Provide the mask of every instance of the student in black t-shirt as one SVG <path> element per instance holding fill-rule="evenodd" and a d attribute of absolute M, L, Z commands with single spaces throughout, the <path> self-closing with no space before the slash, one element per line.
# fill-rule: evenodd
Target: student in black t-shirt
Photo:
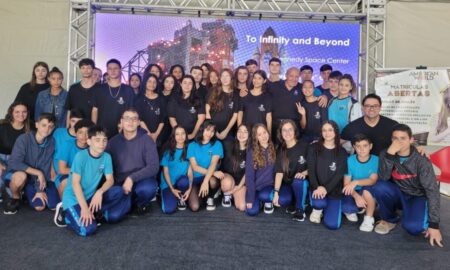
<path fill-rule="evenodd" d="M 207 83 L 209 79 L 209 73 L 213 70 L 214 70 L 210 63 L 204 63 L 200 66 L 202 70 L 202 83 L 203 85 L 208 87 Z"/>
<path fill-rule="evenodd" d="M 249 80 L 249 73 L 246 67 L 244 66 L 240 66 L 235 70 L 234 74 L 234 78 L 233 82 L 234 88 L 235 89 L 239 92 L 239 96 L 242 97 L 246 96 L 248 93 L 250 83 Z"/>
<path fill-rule="evenodd" d="M 92 109 L 94 92 L 95 92 L 99 85 L 98 85 L 96 80 L 96 76 L 93 76 L 95 67 L 95 64 L 93 60 L 88 58 L 84 58 L 79 62 L 79 66 L 81 77 L 81 81 L 71 85 L 67 96 L 65 106 L 64 106 L 67 111 L 67 120 L 66 118 L 67 127 L 69 127 L 70 117 L 70 111 L 74 109 L 78 109 L 83 114 L 84 118 L 91 119 L 91 115 Z"/>
<path fill-rule="evenodd" d="M 380 115 L 382 102 L 380 97 L 375 94 L 370 94 L 365 96 L 362 103 L 364 114 L 363 116 L 349 123 L 342 131 L 342 139 L 348 141 L 352 141 L 355 135 L 359 133 L 366 135 L 374 143 L 370 154 L 379 155 L 382 150 L 388 148 L 391 143 L 391 136 L 393 128 L 398 123 L 394 120 Z"/>
<path fill-rule="evenodd" d="M 267 84 L 269 85 L 269 89 L 271 84 L 275 84 L 281 81 L 280 75 L 281 67 L 281 60 L 278 58 L 274 57 L 269 60 L 269 74 Z"/>
<path fill-rule="evenodd" d="M 159 138 L 164 126 L 165 120 L 167 116 L 165 103 L 161 95 L 157 93 L 158 85 L 158 80 L 156 76 L 151 73 L 143 83 L 143 87 L 145 87 L 145 92 L 139 94 L 134 103 L 135 108 L 139 115 L 141 122 L 141 126 L 146 130 L 148 134 L 159 147 L 163 142 Z"/>
<path fill-rule="evenodd" d="M 5 119 L 0 120 L 0 189 L 3 185 L 3 178 L 12 149 L 17 138 L 22 134 L 26 132 L 30 131 L 30 122 L 28 116 L 28 111 L 26 105 L 22 102 L 15 102 L 9 106 Z M 2 196 L 0 192 L 0 197 Z"/>
<path fill-rule="evenodd" d="M 228 138 L 232 138 L 234 135 L 235 125 L 237 120 L 238 104 L 238 97 L 232 88 L 232 72 L 228 69 L 223 69 L 220 75 L 220 84 L 216 87 L 214 89 L 209 98 L 208 102 L 205 107 L 206 111 L 206 119 L 211 119 L 216 125 L 216 137 L 221 140 Z"/>
<path fill-rule="evenodd" d="M 49 72 L 49 68 L 47 63 L 41 61 L 36 63 L 33 67 L 32 76 L 31 81 L 22 85 L 14 101 L 17 102 L 21 102 L 25 104 L 28 110 L 30 122 L 34 123 L 34 116 L 36 100 L 39 93 L 44 90 L 49 89 L 50 85 L 47 79 L 47 76 Z M 33 124 L 31 128 L 34 128 Z"/>
<path fill-rule="evenodd" d="M 343 75 L 341 72 L 336 70 L 331 72 L 328 77 L 328 84 L 329 88 L 327 89 L 322 90 L 322 94 L 326 96 L 328 99 L 328 101 L 338 96 L 339 92 L 339 82 L 341 78 Z"/>
<path fill-rule="evenodd" d="M 138 95 L 140 92 L 140 90 L 142 82 L 142 78 L 140 74 L 138 73 L 132 73 L 129 79 L 129 84 L 131 88 L 132 88 L 135 95 Z"/>
<path fill-rule="evenodd" d="M 323 93 L 325 92 L 323 91 L 329 90 L 329 81 L 328 83 L 329 76 L 330 74 L 333 70 L 332 66 L 328 64 L 325 64 L 320 67 L 320 75 L 322 79 L 323 83 L 317 87 Z"/>
<path fill-rule="evenodd" d="M 269 93 L 265 91 L 265 85 L 267 78 L 266 74 L 263 70 L 259 70 L 254 73 L 253 78 L 253 87 L 245 97 L 241 99 L 239 112 L 238 115 L 238 125 L 245 124 L 249 126 L 250 128 L 254 125 L 260 123 L 264 125 L 268 128 L 270 133 L 272 129 L 272 102 L 271 97 Z"/>
<path fill-rule="evenodd" d="M 102 77 L 103 73 L 101 69 L 97 67 L 94 67 L 93 71 L 92 72 L 92 79 L 94 83 L 101 84 L 102 82 Z"/>
<path fill-rule="evenodd" d="M 151 74 L 155 75 L 158 79 L 158 82 L 161 78 L 163 73 L 162 69 L 158 64 L 152 63 L 153 64 L 149 64 L 145 69 L 143 73 L 143 80 L 145 80 L 148 75 Z M 141 87 L 142 89 L 144 85 L 142 85 Z"/>
<path fill-rule="evenodd" d="M 280 148 L 277 154 L 275 169 L 275 178 L 273 204 L 276 206 L 286 207 L 286 212 L 292 215 L 292 219 L 298 221 L 304 221 L 305 215 L 304 211 L 308 185 L 309 185 L 307 180 L 308 172 L 306 164 L 307 143 L 298 141 L 298 130 L 295 124 L 292 120 L 284 120 L 281 124 L 277 132 L 280 143 Z"/>
<path fill-rule="evenodd" d="M 224 177 L 221 181 L 221 189 L 224 195 L 222 202 L 222 206 L 227 207 L 231 207 L 231 198 L 233 198 L 236 209 L 242 212 L 246 210 L 245 195 L 246 194 L 245 179 L 246 155 L 249 142 L 249 137 L 250 133 L 248 127 L 244 125 L 240 125 L 237 131 L 236 138 L 234 141 L 225 141 L 223 145 L 224 149 L 224 158 L 221 164 L 221 171 L 224 172 Z"/>
<path fill-rule="evenodd" d="M 250 59 L 245 62 L 245 65 L 249 73 L 249 78 L 251 82 L 252 79 L 254 74 L 258 69 L 259 71 L 259 65 L 257 61 L 253 59 Z"/>
<path fill-rule="evenodd" d="M 194 78 L 190 75 L 185 75 L 182 80 L 181 85 L 181 89 L 180 93 L 176 95 L 169 101 L 168 112 L 169 121 L 172 128 L 176 126 L 181 126 L 185 128 L 188 135 L 188 140 L 192 140 L 196 137 L 197 133 L 205 119 L 205 108 L 202 99 L 197 96 L 195 92 L 195 83 Z"/>
<path fill-rule="evenodd" d="M 301 104 L 297 104 L 298 113 L 301 115 L 301 119 L 300 124 L 303 131 L 302 140 L 308 143 L 310 143 L 316 140 L 320 137 L 321 129 L 324 122 L 328 120 L 328 112 L 326 107 L 320 107 L 318 97 L 314 96 L 314 82 L 309 80 L 302 83 L 302 90 L 305 100 Z"/>
<path fill-rule="evenodd" d="M 340 228 L 342 211 L 342 200 L 343 178 L 347 171 L 347 153 L 340 145 L 339 130 L 337 124 L 333 121 L 327 121 L 322 126 L 319 141 L 311 145 L 308 150 L 307 159 L 308 174 L 310 183 L 311 203 L 313 210 L 310 216 L 311 223 L 321 223 L 322 212 L 324 217 L 324 225 L 328 228 L 334 230 Z"/>
<path fill-rule="evenodd" d="M 93 105 L 91 119 L 93 122 L 106 128 L 107 130 L 107 134 L 110 138 L 118 133 L 118 125 L 122 115 L 125 110 L 133 106 L 133 103 L 135 96 L 132 89 L 127 85 L 121 83 L 121 63 L 116 59 L 112 59 L 107 62 L 108 81 L 99 88 L 94 94 Z"/>
<path fill-rule="evenodd" d="M 191 76 L 195 79 L 194 80 L 195 84 L 194 83 L 195 88 L 195 92 L 197 96 L 201 98 L 202 102 L 205 103 L 207 94 L 207 90 L 206 86 L 202 84 L 203 76 L 203 71 L 201 67 L 199 66 L 193 66 L 190 71 Z"/>
<path fill-rule="evenodd" d="M 206 96 L 206 100 L 209 98 L 212 92 L 219 84 L 220 76 L 219 72 L 214 69 L 212 69 L 209 73 L 207 78 L 206 79 L 205 88 L 206 86 L 207 91 Z"/>
<path fill-rule="evenodd" d="M 184 67 L 181 65 L 177 64 L 172 66 L 171 67 L 169 73 L 170 75 L 174 76 L 179 83 L 181 83 L 181 81 L 185 74 Z"/>

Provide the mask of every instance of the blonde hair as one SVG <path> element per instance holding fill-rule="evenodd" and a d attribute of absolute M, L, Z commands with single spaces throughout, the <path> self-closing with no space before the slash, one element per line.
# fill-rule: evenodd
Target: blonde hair
<path fill-rule="evenodd" d="M 268 145 L 268 149 L 269 153 L 268 156 L 269 160 L 267 162 L 265 153 L 266 149 L 263 148 L 259 143 L 257 136 L 257 132 L 258 128 L 262 128 L 269 134 L 270 134 L 266 126 L 262 124 L 255 124 L 252 129 L 252 153 L 253 165 L 255 169 L 259 169 L 264 167 L 268 164 L 274 164 L 276 159 L 275 148 L 271 140 L 269 135 Z"/>

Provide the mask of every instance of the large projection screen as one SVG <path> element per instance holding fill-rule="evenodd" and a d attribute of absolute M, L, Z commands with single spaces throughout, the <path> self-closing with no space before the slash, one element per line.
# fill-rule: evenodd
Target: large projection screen
<path fill-rule="evenodd" d="M 100 68 L 104 69 L 106 61 L 111 58 L 117 58 L 124 65 L 136 55 L 137 51 L 144 50 L 148 51 L 148 63 L 158 63 L 166 73 L 172 64 L 182 64 L 187 71 L 191 66 L 209 62 L 217 71 L 224 67 L 233 69 L 245 63 L 247 59 L 256 59 L 260 64 L 260 68 L 268 72 L 268 60 L 273 57 L 279 57 L 282 61 L 282 75 L 291 66 L 300 67 L 307 64 L 314 68 L 314 75 L 313 80 L 317 83 L 321 82 L 319 71 L 320 65 L 329 64 L 336 70 L 351 74 L 356 80 L 358 76 L 358 63 L 360 28 L 358 23 L 336 23 L 330 22 L 320 23 L 293 21 L 278 21 L 243 19 L 186 18 L 187 17 L 98 13 L 96 17 L 95 32 L 95 61 Z M 129 74 L 124 74 L 127 79 Z"/>

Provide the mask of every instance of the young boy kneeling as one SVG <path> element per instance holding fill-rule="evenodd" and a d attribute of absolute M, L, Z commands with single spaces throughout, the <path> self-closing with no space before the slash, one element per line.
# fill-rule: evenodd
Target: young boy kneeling
<path fill-rule="evenodd" d="M 130 209 L 129 200 L 127 200 L 120 186 L 113 186 L 114 181 L 111 156 L 104 151 L 107 144 L 107 136 L 105 131 L 102 127 L 94 126 L 89 129 L 88 136 L 89 149 L 83 150 L 76 154 L 72 164 L 71 170 L 66 188 L 63 195 L 62 206 L 64 210 L 65 220 L 66 224 L 80 236 L 88 236 L 93 234 L 96 230 L 97 222 L 103 220 L 109 223 L 114 223 L 120 221 Z M 104 183 L 98 188 L 97 188 L 103 176 L 105 177 Z M 59 214 L 60 209 L 57 209 L 55 215 Z"/>

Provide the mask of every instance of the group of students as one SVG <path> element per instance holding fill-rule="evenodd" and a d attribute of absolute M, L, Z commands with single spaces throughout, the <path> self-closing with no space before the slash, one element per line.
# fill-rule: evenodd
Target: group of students
<path fill-rule="evenodd" d="M 94 234 L 98 222 L 118 223 L 130 212 L 146 213 L 159 188 L 162 212 L 169 214 L 189 208 L 195 213 L 205 202 L 207 211 L 215 210 L 217 197 L 222 194 L 222 205 L 227 208 L 232 205 L 251 216 L 257 215 L 262 208 L 267 215 L 274 211 L 274 206 L 284 208 L 294 220 L 303 221 L 307 204 L 312 208 L 309 220 L 314 223 L 323 223 L 328 229 L 339 229 L 343 213 L 350 222 L 358 222 L 357 213 L 366 212 L 359 230 L 385 234 L 394 228 L 398 218 L 395 209 L 402 207 L 403 227 L 412 234 L 426 232 L 431 244 L 443 245 L 439 227 L 439 192 L 431 163 L 412 146 L 413 138 L 409 126 L 395 123 L 391 125 L 392 136 L 382 138 L 383 150 L 370 134 L 358 133 L 346 138 L 353 125 L 372 114 L 373 109 L 381 107 L 381 99 L 374 94 L 366 96 L 361 104 L 352 97 L 356 88 L 352 76 L 335 71 L 328 64 L 321 67 L 322 85 L 316 88 L 312 80 L 313 69 L 309 66 L 287 69 L 285 81 L 280 78 L 281 60 L 273 57 L 269 62 L 269 75 L 253 67 L 258 65 L 252 59 L 232 72 L 229 68 L 216 72 L 207 64 L 192 67 L 188 76 L 181 65 L 173 66 L 165 77 L 159 65 L 150 64 L 142 75 L 132 74 L 129 86 L 121 83 L 121 63 L 114 58 L 107 62 L 107 81 L 99 85 L 93 78 L 94 63 L 90 58 L 80 61 L 81 81 L 72 85 L 62 98 L 62 73 L 55 68 L 50 71 L 41 61 L 35 65 L 31 82 L 23 86 L 0 128 L 1 175 L 4 183 L 5 214 L 16 214 L 23 194 L 29 204 L 37 210 L 56 209 L 55 222 L 58 226 L 67 226 L 83 236 Z M 375 226 L 373 218 L 377 201 L 382 221 Z"/>

